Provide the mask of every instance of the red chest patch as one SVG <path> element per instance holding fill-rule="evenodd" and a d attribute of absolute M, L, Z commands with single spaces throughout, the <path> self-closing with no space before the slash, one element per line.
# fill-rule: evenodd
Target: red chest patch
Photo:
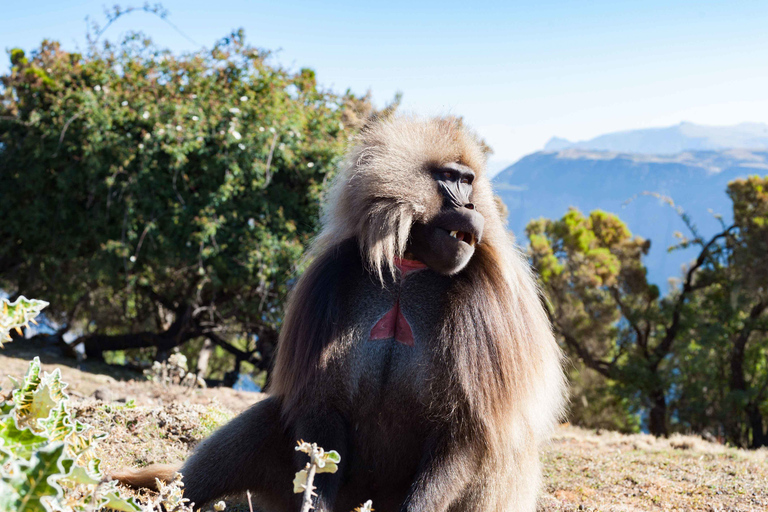
<path fill-rule="evenodd" d="M 402 312 L 400 305 L 399 294 L 392 308 L 375 324 L 370 333 L 370 340 L 379 340 L 393 338 L 397 341 L 405 345 L 410 346 L 414 346 L 414 338 L 412 329 Z M 402 259 L 396 259 L 395 264 L 400 272 L 400 285 L 409 273 L 426 268 L 426 265 L 418 261 Z"/>

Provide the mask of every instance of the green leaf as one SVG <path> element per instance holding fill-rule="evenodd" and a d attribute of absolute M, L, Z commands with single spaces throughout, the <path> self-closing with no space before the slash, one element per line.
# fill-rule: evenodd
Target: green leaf
<path fill-rule="evenodd" d="M 71 459 L 64 459 L 62 462 L 62 468 L 65 473 L 63 477 L 58 478 L 57 482 L 67 485 L 73 486 L 78 484 L 91 485 L 97 485 L 101 482 L 100 475 L 96 476 L 88 471 L 85 467 L 75 464 L 75 461 Z"/>
<path fill-rule="evenodd" d="M 39 300 L 31 300 L 23 296 L 12 302 L 4 298 L 0 298 L 0 349 L 4 340 L 11 340 L 9 333 L 13 329 L 21 333 L 21 328 L 27 326 L 29 322 L 38 316 L 41 310 L 48 306 L 47 302 Z"/>
<path fill-rule="evenodd" d="M 115 489 L 102 496 L 101 507 L 117 511 L 126 512 L 141 512 L 141 508 L 134 498 L 130 497 L 127 498 L 120 495 L 119 492 Z"/>
<path fill-rule="evenodd" d="M 48 418 L 53 410 L 60 407 L 60 403 L 68 399 L 67 395 L 62 391 L 67 385 L 61 381 L 61 375 L 58 368 L 51 373 L 43 372 L 43 377 L 39 376 L 41 371 L 39 358 L 35 357 L 30 365 L 21 388 L 13 392 L 17 422 L 21 425 L 28 426 L 35 430 L 42 430 L 46 428 Z M 66 422 L 66 417 L 57 419 Z M 66 416 L 66 411 L 60 413 Z"/>
<path fill-rule="evenodd" d="M 19 428 L 13 416 L 8 415 L 0 419 L 0 445 L 10 453 L 17 457 L 28 458 L 33 451 L 42 447 L 48 443 L 48 438 L 42 435 L 37 434 L 27 427 Z"/>
<path fill-rule="evenodd" d="M 330 461 L 338 464 L 339 463 L 341 462 L 341 458 L 339 453 L 334 450 L 332 450 L 325 453 L 325 458 Z"/>
<path fill-rule="evenodd" d="M 40 500 L 63 497 L 62 489 L 54 480 L 65 472 L 61 464 L 65 448 L 64 443 L 58 443 L 38 451 L 33 455 L 28 465 L 19 465 L 25 481 L 17 488 L 20 496 L 19 505 L 16 512 L 47 512 L 51 509 Z"/>
<path fill-rule="evenodd" d="M 338 469 L 338 467 L 336 463 L 330 461 L 326 461 L 322 467 L 318 464 L 318 466 L 316 472 L 319 473 L 336 473 Z"/>
<path fill-rule="evenodd" d="M 306 469 L 303 469 L 295 474 L 295 477 L 293 481 L 293 492 L 297 494 L 303 493 L 305 489 L 307 483 L 308 473 Z"/>
<path fill-rule="evenodd" d="M 7 481 L 4 476 L 0 481 L 0 512 L 11 512 L 17 510 L 20 502 L 20 497 L 13 482 Z"/>
<path fill-rule="evenodd" d="M 31 408 L 35 398 L 34 396 L 40 385 L 41 381 L 40 374 L 41 370 L 39 357 L 35 357 L 30 363 L 22 383 L 19 388 L 14 390 L 12 394 L 17 417 L 25 416 Z"/>
<path fill-rule="evenodd" d="M 74 428 L 69 412 L 66 406 L 66 401 L 62 400 L 54 411 L 54 412 L 44 423 L 47 433 L 51 442 L 66 440 L 64 439 L 73 432 Z"/>

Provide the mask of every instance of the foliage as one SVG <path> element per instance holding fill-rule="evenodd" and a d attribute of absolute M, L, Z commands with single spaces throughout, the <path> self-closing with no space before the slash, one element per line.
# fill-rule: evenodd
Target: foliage
<path fill-rule="evenodd" d="M 697 432 L 728 440 L 737 446 L 768 446 L 768 293 L 768 178 L 753 177 L 729 183 L 728 193 L 733 203 L 733 224 L 708 239 L 701 236 L 683 210 L 677 209 L 693 237 L 682 237 L 678 247 L 699 246 L 699 255 L 686 270 L 679 285 L 663 298 L 656 287 L 648 283 L 642 259 L 650 244 L 632 236 L 618 217 L 598 211 L 586 216 L 572 209 L 560 220 L 539 219 L 528 224 L 531 257 L 548 298 L 547 306 L 557 334 L 578 362 L 570 372 L 576 394 L 571 416 L 581 424 L 626 430 L 637 424 L 628 420 L 635 411 L 647 411 L 650 432 L 664 435 L 668 429 Z M 584 374 L 584 367 L 594 370 L 599 376 Z"/>
<path fill-rule="evenodd" d="M 34 299 L 30 300 L 23 296 L 21 296 L 11 303 L 8 299 L 0 298 L 0 348 L 3 348 L 3 341 L 11 341 L 10 331 L 15 330 L 19 336 L 22 334 L 21 327 L 28 327 L 29 322 L 35 323 L 35 319 L 39 314 L 48 304 L 47 302 Z"/>
<path fill-rule="evenodd" d="M 752 177 L 731 182 L 727 192 L 732 201 L 734 223 L 712 247 L 701 271 L 710 285 L 696 296 L 686 337 L 676 354 L 673 363 L 678 370 L 678 377 L 674 382 L 674 410 L 677 420 L 687 429 L 724 438 L 736 445 L 756 447 L 768 445 L 768 357 L 768 241 L 768 178 Z"/>
<path fill-rule="evenodd" d="M 734 225 L 738 227 L 737 235 L 728 240 L 733 254 L 733 265 L 743 276 L 742 282 L 750 292 L 758 293 L 765 292 L 768 288 L 768 177 L 751 176 L 745 179 L 736 180 L 728 184 L 728 194 L 733 203 Z"/>
<path fill-rule="evenodd" d="M 664 387 L 663 374 L 658 371 L 659 359 L 651 360 L 654 341 L 663 310 L 658 288 L 647 281 L 647 271 L 641 260 L 650 248 L 650 242 L 633 236 L 617 216 L 597 210 L 587 216 L 571 208 L 562 219 L 557 220 L 537 219 L 527 226 L 532 262 L 539 273 L 543 289 L 547 293 L 550 316 L 557 332 L 570 350 L 583 364 L 617 384 L 614 390 L 619 394 L 614 415 L 625 418 L 630 411 L 626 398 L 639 391 L 643 394 L 645 408 L 653 406 L 651 394 Z"/>
<path fill-rule="evenodd" d="M 338 464 L 342 461 L 339 453 L 333 450 L 326 451 L 315 443 L 311 443 L 299 440 L 294 450 L 305 453 L 310 456 L 310 460 L 302 470 L 296 473 L 293 483 L 293 492 L 298 494 L 303 493 L 302 508 L 302 512 L 307 512 L 314 508 L 312 502 L 312 497 L 315 496 L 313 482 L 315 474 L 320 473 L 336 473 L 338 469 Z M 374 510 L 372 506 L 372 501 L 368 499 L 365 503 L 354 509 L 354 512 L 371 512 Z"/>
<path fill-rule="evenodd" d="M 99 357 L 102 351 L 157 346 L 161 359 L 171 348 L 195 338 L 211 337 L 238 360 L 268 367 L 285 294 L 298 268 L 299 257 L 316 229 L 320 198 L 348 142 L 372 107 L 366 98 L 334 94 L 318 86 L 312 69 L 287 70 L 273 63 L 269 52 L 246 44 L 241 30 L 222 39 L 211 49 L 180 56 L 159 49 L 139 33 L 130 34 L 119 46 L 109 42 L 91 46 L 86 54 L 66 52 L 56 42 L 46 41 L 29 56 L 19 49 L 10 50 L 12 70 L 0 79 L 0 190 L 8 191 L 0 205 L 0 240 L 0 288 L 45 294 L 55 305 L 48 316 L 63 326 L 80 326 L 88 355 Z"/>
<path fill-rule="evenodd" d="M 294 493 L 303 493 L 303 501 L 302 512 L 310 510 L 312 508 L 312 498 L 315 488 L 313 485 L 313 480 L 316 473 L 336 473 L 341 459 L 339 453 L 333 450 L 326 452 L 322 447 L 318 447 L 316 443 L 309 443 L 299 439 L 294 450 L 309 454 L 310 459 L 305 468 L 296 473 L 293 483 L 293 487 Z"/>
<path fill-rule="evenodd" d="M 634 396 L 625 392 L 620 385 L 596 372 L 592 371 L 576 360 L 569 367 L 567 372 L 571 399 L 568 410 L 568 421 L 572 424 L 591 429 L 611 430 L 626 433 L 635 433 L 641 431 L 640 409 Z"/>
<path fill-rule="evenodd" d="M 114 482 L 101 483 L 100 460 L 95 456 L 94 446 L 106 436 L 73 418 L 68 407 L 68 397 L 63 391 L 66 386 L 61 380 L 58 369 L 51 374 L 41 371 L 39 358 L 34 358 L 23 381 L 17 384 L 12 392 L 0 406 L 0 511 L 31 511 L 64 512 L 109 509 L 127 511 L 140 511 L 134 499 L 121 497 Z"/>

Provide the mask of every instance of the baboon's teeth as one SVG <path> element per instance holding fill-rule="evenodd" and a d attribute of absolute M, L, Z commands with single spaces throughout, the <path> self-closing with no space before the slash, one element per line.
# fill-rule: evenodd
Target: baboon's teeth
<path fill-rule="evenodd" d="M 456 238 L 457 238 L 458 231 L 452 231 L 449 233 L 451 237 Z"/>

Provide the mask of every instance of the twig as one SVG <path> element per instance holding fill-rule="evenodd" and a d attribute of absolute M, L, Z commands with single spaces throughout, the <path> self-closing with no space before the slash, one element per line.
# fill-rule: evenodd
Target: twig
<path fill-rule="evenodd" d="M 253 507 L 251 499 L 251 494 L 249 490 L 246 491 L 249 506 L 250 512 L 253 512 Z"/>
<path fill-rule="evenodd" d="M 177 197 L 183 206 L 187 205 L 186 204 L 183 198 L 180 194 L 176 186 L 176 184 L 178 173 L 180 168 L 177 166 L 176 170 L 175 170 L 172 182 L 173 188 L 177 196 Z"/>
<path fill-rule="evenodd" d="M 264 189 L 268 186 L 271 180 L 270 169 L 271 163 L 273 156 L 274 151 L 279 134 L 277 131 L 274 135 L 271 145 L 266 164 L 265 177 L 265 182 Z"/>
<path fill-rule="evenodd" d="M 148 231 L 156 219 L 153 219 L 151 222 L 146 225 L 141 235 L 134 254 L 134 259 L 138 259 L 138 256 L 145 237 Z"/>
<path fill-rule="evenodd" d="M 303 495 L 301 512 L 308 512 L 313 508 L 312 499 L 314 492 L 313 480 L 316 472 L 317 466 L 316 456 L 317 452 L 317 445 L 313 442 L 310 456 L 310 460 L 305 490 Z"/>
<path fill-rule="evenodd" d="M 129 7 L 124 10 L 117 9 L 114 13 L 106 12 L 108 23 L 97 32 L 91 44 L 95 44 L 111 25 L 120 18 L 128 14 L 138 11 L 142 11 L 146 13 L 154 15 L 159 18 L 173 29 L 180 35 L 196 46 L 202 46 L 197 42 L 181 30 L 167 18 L 169 13 L 160 3 L 153 6 L 146 4 L 141 7 Z"/>
<path fill-rule="evenodd" d="M 81 111 L 75 114 L 67 120 L 61 132 L 56 150 L 53 155 L 55 157 L 57 156 L 63 142 L 64 137 L 68 128 L 73 121 L 84 113 Z"/>

